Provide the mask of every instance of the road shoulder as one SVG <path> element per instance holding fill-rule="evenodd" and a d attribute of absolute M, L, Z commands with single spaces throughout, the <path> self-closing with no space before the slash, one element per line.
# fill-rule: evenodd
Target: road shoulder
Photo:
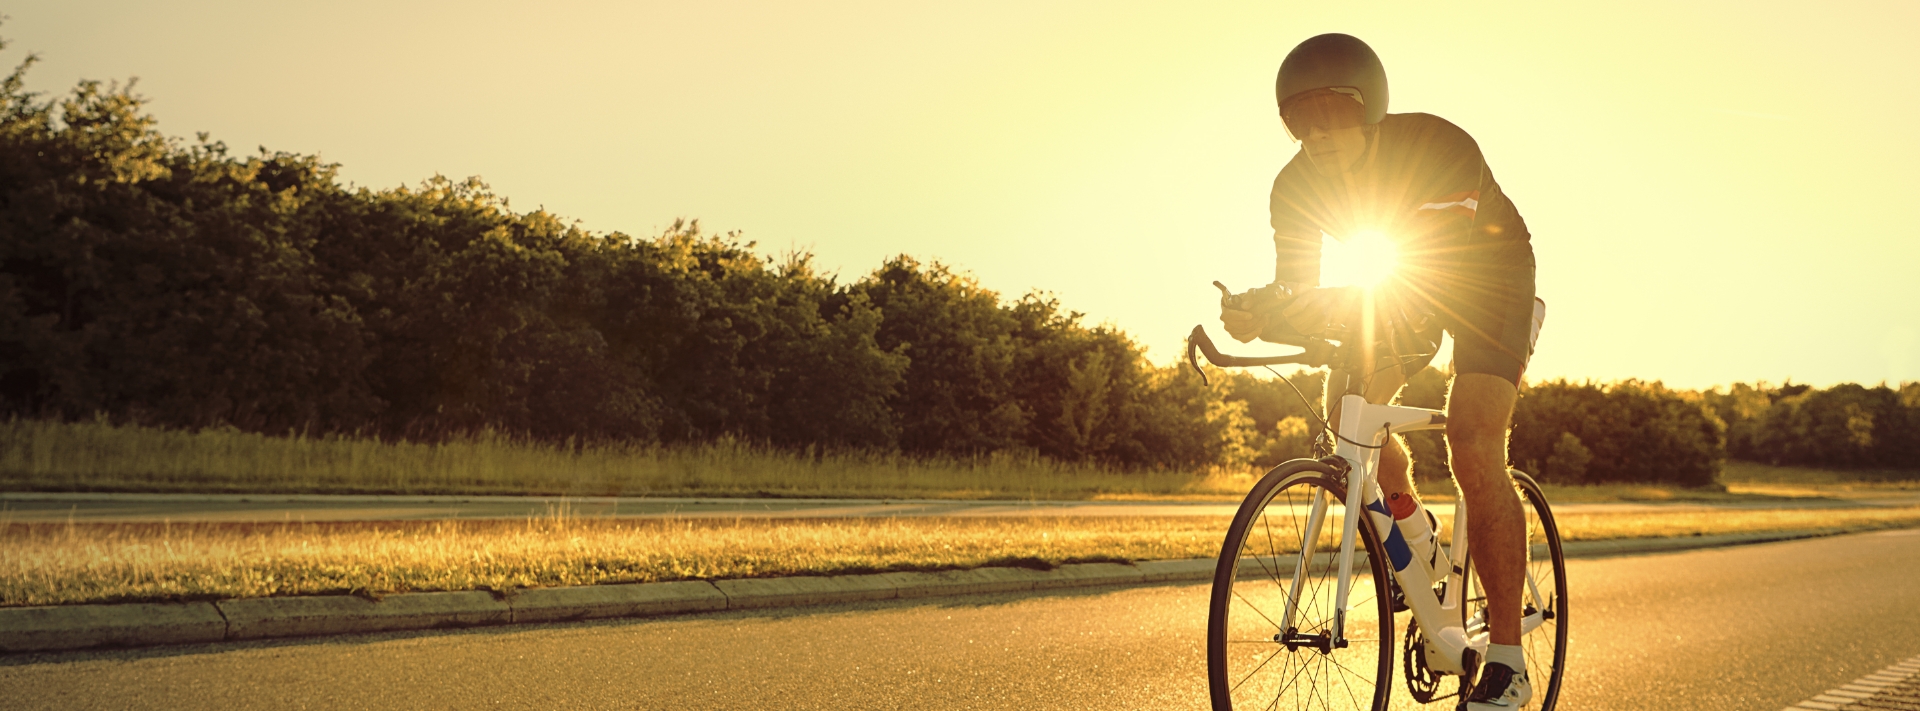
<path fill-rule="evenodd" d="M 1115 563 L 1066 564 L 1050 570 L 1004 567 L 944 571 L 667 582 L 501 591 L 428 592 L 386 595 L 376 599 L 353 596 L 311 596 L 172 603 L 143 603 L 0 608 L 0 653 L 50 652 L 105 647 L 130 647 L 632 617 L 652 617 L 729 610 L 785 608 L 865 601 L 1210 581 L 1216 570 L 1213 558 Z M 1835 532 L 1786 532 L 1566 543 L 1567 557 L 1604 557 L 1772 542 L 1831 535 Z"/>

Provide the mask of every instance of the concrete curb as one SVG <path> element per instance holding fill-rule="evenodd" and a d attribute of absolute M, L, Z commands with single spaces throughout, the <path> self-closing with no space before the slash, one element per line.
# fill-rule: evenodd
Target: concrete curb
<path fill-rule="evenodd" d="M 525 589 L 516 592 L 507 599 L 514 623 L 552 622 L 603 618 L 648 616 L 726 610 L 728 597 L 711 583 L 704 581 L 682 581 L 678 582 Z"/>
<path fill-rule="evenodd" d="M 321 596 L 258 598 L 220 601 L 215 604 L 226 619 L 226 640 L 243 640 L 329 634 L 340 634 L 505 624 L 512 622 L 512 611 L 507 602 L 487 592 L 434 592 L 391 595 L 377 601 L 355 596 Z"/>
<path fill-rule="evenodd" d="M 148 603 L 15 608 L 0 608 L 0 652 L 51 651 L 107 646 L 125 647 L 224 641 L 228 633 L 228 623 L 212 602 Z"/>
<path fill-rule="evenodd" d="M 212 602 L 119 604 L 0 608 L 0 653 L 44 652 L 103 647 L 129 647 L 608 618 L 657 616 L 741 609 L 764 609 L 868 601 L 1204 581 L 1214 577 L 1213 558 L 1063 565 L 1050 571 L 1001 567 L 945 571 L 649 583 L 518 590 L 502 595 L 480 591 L 394 594 L 376 601 L 354 596 L 258 598 Z M 1837 535 L 1837 531 L 1727 535 L 1566 543 L 1567 557 L 1599 557 L 1717 547 Z"/>
<path fill-rule="evenodd" d="M 1563 555 L 1572 558 L 1588 558 L 1699 549 L 1815 538 L 1863 531 L 1811 531 L 1746 534 L 1730 534 L 1667 538 L 1625 539 L 1598 541 L 1563 542 Z"/>

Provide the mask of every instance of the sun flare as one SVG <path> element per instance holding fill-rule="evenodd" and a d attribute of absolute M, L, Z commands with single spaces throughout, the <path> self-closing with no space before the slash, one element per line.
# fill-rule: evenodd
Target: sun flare
<path fill-rule="evenodd" d="M 1397 248 L 1394 242 L 1383 233 L 1372 230 L 1358 231 L 1344 241 L 1323 233 L 1322 286 L 1346 286 L 1375 287 L 1392 275 L 1397 265 Z"/>

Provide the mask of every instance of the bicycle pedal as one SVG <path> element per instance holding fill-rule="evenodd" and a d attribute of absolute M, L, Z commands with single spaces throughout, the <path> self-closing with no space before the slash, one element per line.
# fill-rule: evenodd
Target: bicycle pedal
<path fill-rule="evenodd" d="M 1407 611 L 1411 609 L 1410 605 L 1406 600 L 1405 595 L 1399 583 L 1395 580 L 1390 582 L 1391 612 L 1396 613 Z"/>

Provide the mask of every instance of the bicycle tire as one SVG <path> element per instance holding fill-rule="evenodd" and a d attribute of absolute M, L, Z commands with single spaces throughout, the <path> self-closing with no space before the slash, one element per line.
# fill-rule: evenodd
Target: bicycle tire
<path fill-rule="evenodd" d="M 1523 471 L 1510 469 L 1509 473 L 1522 500 L 1528 544 L 1527 574 L 1535 583 L 1522 593 L 1523 614 L 1530 614 L 1527 610 L 1536 609 L 1551 612 L 1537 628 L 1521 639 L 1527 656 L 1527 676 L 1534 684 L 1534 701 L 1529 705 L 1542 711 L 1553 711 L 1563 682 L 1566 652 L 1568 600 L 1564 551 L 1556 523 L 1546 498 L 1537 481 Z M 1486 603 L 1483 586 L 1475 585 L 1480 594 L 1469 598 L 1468 615 L 1484 619 Z M 1470 560 L 1466 568 L 1469 579 L 1474 572 Z"/>
<path fill-rule="evenodd" d="M 1540 590 L 1545 602 L 1533 599 L 1534 593 L 1530 590 L 1525 597 L 1528 602 L 1552 613 L 1535 631 L 1522 639 L 1528 654 L 1529 679 L 1546 679 L 1544 689 L 1536 687 L 1536 700 L 1541 711 L 1553 711 L 1563 680 L 1568 629 L 1566 624 L 1568 609 L 1566 570 L 1563 546 L 1552 511 L 1537 481 L 1523 472 L 1512 469 L 1511 473 L 1527 504 L 1530 576 L 1540 581 L 1549 578 L 1553 581 L 1553 591 Z M 1535 551 L 1549 553 L 1549 561 L 1536 561 Z M 1551 576 L 1546 574 L 1550 566 Z"/>
<path fill-rule="evenodd" d="M 1212 707 L 1217 711 L 1257 708 L 1316 709 L 1348 708 L 1386 709 L 1392 686 L 1395 637 L 1387 558 L 1369 519 L 1362 513 L 1345 630 L 1346 648 L 1320 648 L 1285 645 L 1278 636 L 1290 632 L 1280 627 L 1291 591 L 1293 567 L 1284 561 L 1289 552 L 1305 571 L 1294 628 L 1298 635 L 1330 635 L 1338 571 L 1337 549 L 1345 512 L 1345 488 L 1337 469 L 1321 461 L 1293 460 L 1271 470 L 1252 488 L 1231 523 L 1216 566 L 1208 621 L 1208 674 Z M 1316 546 L 1320 552 L 1303 562 L 1298 555 L 1313 498 L 1331 496 Z M 1243 577 L 1242 562 L 1260 566 Z"/>

